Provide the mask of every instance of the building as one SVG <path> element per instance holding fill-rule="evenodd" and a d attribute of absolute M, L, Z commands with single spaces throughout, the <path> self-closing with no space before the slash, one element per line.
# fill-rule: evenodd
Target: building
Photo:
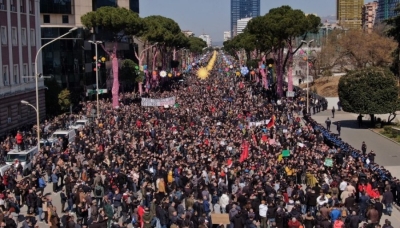
<path fill-rule="evenodd" d="M 8 132 L 17 128 L 23 125 L 36 123 L 36 113 L 34 109 L 29 106 L 21 105 L 21 100 L 26 100 L 36 107 L 36 87 L 34 75 L 35 69 L 35 57 L 40 43 L 40 24 L 39 1 L 35 0 L 0 0 L 0 73 L 1 77 L 0 84 L 0 135 L 2 136 Z M 44 88 L 43 81 L 39 80 L 40 117 L 44 117 L 46 112 L 44 102 Z"/>
<path fill-rule="evenodd" d="M 339 25 L 346 29 L 361 29 L 362 27 L 362 9 L 364 5 L 364 0 L 337 0 L 337 18 Z"/>
<path fill-rule="evenodd" d="M 371 2 L 364 5 L 363 8 L 362 12 L 363 12 L 362 20 L 362 24 L 363 30 L 370 32 L 368 33 L 372 32 L 373 28 L 373 27 L 375 24 L 377 10 L 378 6 L 378 2 L 376 1 L 372 2 Z"/>
<path fill-rule="evenodd" d="M 185 34 L 186 37 L 193 37 L 194 35 L 194 33 L 192 31 L 188 30 L 183 30 L 185 31 L 181 31 Z"/>
<path fill-rule="evenodd" d="M 399 3 L 400 5 L 400 0 L 378 0 L 378 7 L 376 17 L 376 22 L 382 22 L 387 19 L 391 18 L 397 15 L 397 14 L 394 10 Z"/>
<path fill-rule="evenodd" d="M 236 33 L 236 35 L 242 34 L 240 33 L 244 33 L 243 32 L 246 27 L 248 23 L 252 18 L 250 17 L 248 18 L 239 19 L 237 22 Z"/>
<path fill-rule="evenodd" d="M 231 31 L 224 31 L 223 40 L 224 41 L 230 40 L 231 38 Z"/>
<path fill-rule="evenodd" d="M 200 38 L 206 42 L 207 43 L 207 47 L 211 47 L 212 45 L 212 40 L 210 36 L 211 35 L 204 34 L 202 35 L 200 35 L 199 38 Z"/>
<path fill-rule="evenodd" d="M 86 85 L 91 85 L 95 84 L 95 72 L 93 62 L 93 57 L 95 54 L 95 46 L 89 43 L 88 40 L 97 40 L 108 41 L 112 35 L 100 29 L 92 33 L 84 29 L 81 20 L 81 16 L 104 6 L 115 6 L 128 8 L 135 12 L 139 13 L 139 0 L 54 0 L 40 0 L 40 9 L 41 39 L 42 45 L 67 32 L 74 27 L 80 28 L 69 35 L 51 44 L 43 49 L 42 60 L 43 58 L 43 75 L 52 75 L 63 88 L 69 88 L 73 96 L 79 96 L 86 93 L 81 89 Z M 118 54 L 121 59 L 128 58 L 134 59 L 133 44 L 132 39 L 124 39 L 118 45 Z M 110 82 L 107 81 L 107 75 L 111 66 L 111 62 L 107 61 L 104 68 L 99 71 L 99 86 L 102 88 L 111 88 Z M 99 44 L 98 49 L 99 57 L 103 56 L 107 57 Z M 105 41 L 104 45 L 107 49 L 113 43 Z"/>
<path fill-rule="evenodd" d="M 231 37 L 233 37 L 236 35 L 237 27 L 237 22 L 239 19 L 260 16 L 260 0 L 231 0 Z"/>

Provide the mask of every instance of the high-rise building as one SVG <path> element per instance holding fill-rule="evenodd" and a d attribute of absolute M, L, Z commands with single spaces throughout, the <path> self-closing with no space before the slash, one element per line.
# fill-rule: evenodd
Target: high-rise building
<path fill-rule="evenodd" d="M 203 34 L 198 37 L 203 40 L 207 43 L 207 47 L 211 47 L 212 45 L 212 40 L 210 36 L 211 35 Z"/>
<path fill-rule="evenodd" d="M 224 33 L 223 40 L 226 41 L 230 39 L 231 39 L 231 31 L 224 31 Z"/>
<path fill-rule="evenodd" d="M 52 75 L 62 87 L 67 87 L 71 90 L 72 94 L 84 94 L 84 91 L 79 91 L 86 85 L 91 85 L 95 84 L 93 60 L 95 46 L 89 43 L 88 40 L 113 40 L 110 33 L 97 28 L 92 34 L 82 28 L 81 16 L 104 6 L 112 6 L 128 8 L 135 12 L 139 13 L 139 0 L 47 0 L 40 0 L 40 7 L 41 41 L 42 45 L 63 34 L 73 27 L 80 27 L 69 35 L 47 46 L 42 50 L 43 68 L 43 75 Z M 133 43 L 131 39 L 123 39 L 118 46 L 118 54 L 124 58 L 133 58 Z M 112 65 L 107 61 L 105 64 L 105 69 L 99 71 L 99 87 L 106 88 L 107 75 Z M 98 55 L 107 57 L 104 52 L 100 44 L 98 47 Z M 103 45 L 108 49 L 112 42 L 105 42 Z"/>
<path fill-rule="evenodd" d="M 237 22 L 239 19 L 260 16 L 260 0 L 231 0 L 231 37 L 233 37 L 236 35 L 237 27 Z"/>
<path fill-rule="evenodd" d="M 39 1 L 35 0 L 0 0 L 0 97 L 0 135 L 4 135 L 5 133 L 22 125 L 35 123 L 36 119 L 36 113 L 34 109 L 29 106 L 22 105 L 20 100 L 26 100 L 36 107 L 36 87 L 34 75 L 35 69 L 35 56 L 40 44 L 40 24 Z M 44 89 L 43 80 L 39 79 L 39 90 L 40 116 L 45 118 Z"/>
<path fill-rule="evenodd" d="M 378 6 L 378 2 L 376 1 L 365 4 L 363 7 L 362 26 L 365 31 L 371 32 L 375 23 L 377 10 Z"/>
<path fill-rule="evenodd" d="M 236 35 L 242 34 L 240 33 L 244 33 L 243 32 L 246 27 L 248 23 L 252 18 L 250 17 L 248 18 L 239 19 L 237 22 L 236 33 Z"/>
<path fill-rule="evenodd" d="M 397 15 L 397 14 L 394 10 L 399 3 L 400 5 L 400 0 L 378 0 L 378 5 L 376 22 L 382 22 L 387 19 L 391 18 Z"/>
<path fill-rule="evenodd" d="M 364 5 L 364 0 L 337 0 L 337 18 L 339 25 L 343 27 L 345 29 L 361 29 L 362 27 L 362 9 Z"/>

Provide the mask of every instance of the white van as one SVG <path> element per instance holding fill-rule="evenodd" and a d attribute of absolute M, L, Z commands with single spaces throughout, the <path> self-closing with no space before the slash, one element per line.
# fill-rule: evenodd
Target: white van
<path fill-rule="evenodd" d="M 90 123 L 89 119 L 82 119 L 75 121 L 69 128 L 71 129 L 80 130 L 84 127 L 88 125 Z"/>
<path fill-rule="evenodd" d="M 65 138 L 67 139 L 69 143 L 74 141 L 75 139 L 76 133 L 74 129 L 69 129 L 65 130 L 59 129 L 60 130 L 56 130 L 48 139 L 41 139 L 40 142 L 41 146 L 54 146 L 55 142 L 61 137 L 61 138 Z"/>
<path fill-rule="evenodd" d="M 16 149 L 11 150 L 7 153 L 6 162 L 7 165 L 16 165 L 19 163 L 22 165 L 23 169 L 23 175 L 25 176 L 29 174 L 32 171 L 33 167 L 32 161 L 33 161 L 35 155 L 38 153 L 37 146 L 21 151 L 19 151 Z"/>

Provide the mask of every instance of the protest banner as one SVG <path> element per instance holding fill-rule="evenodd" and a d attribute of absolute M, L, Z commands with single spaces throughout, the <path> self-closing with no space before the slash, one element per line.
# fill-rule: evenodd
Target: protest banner
<path fill-rule="evenodd" d="M 166 106 L 166 105 L 170 106 L 175 105 L 175 102 L 176 98 L 174 97 L 170 97 L 168 98 L 153 99 L 149 98 L 142 98 L 141 103 L 142 106 L 152 107 L 161 106 Z"/>

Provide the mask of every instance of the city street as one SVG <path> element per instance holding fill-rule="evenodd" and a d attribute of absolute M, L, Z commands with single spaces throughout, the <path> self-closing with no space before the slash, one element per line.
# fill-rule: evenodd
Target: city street
<path fill-rule="evenodd" d="M 361 150 L 362 142 L 365 141 L 368 153 L 372 149 L 376 154 L 375 162 L 389 170 L 393 176 L 398 177 L 400 176 L 400 145 L 378 135 L 365 127 L 361 128 L 358 128 L 357 115 L 340 111 L 336 111 L 335 118 L 332 119 L 332 114 L 330 110 L 313 115 L 312 116 L 313 119 L 325 126 L 326 126 L 325 121 L 328 117 L 332 120 L 331 130 L 333 133 L 337 133 L 336 128 L 336 122 L 340 121 L 342 127 L 341 132 L 341 138 L 352 146 Z M 383 215 L 381 223 L 386 219 L 389 219 L 392 223 L 392 227 L 400 227 L 400 212 L 395 208 L 391 217 Z"/>

